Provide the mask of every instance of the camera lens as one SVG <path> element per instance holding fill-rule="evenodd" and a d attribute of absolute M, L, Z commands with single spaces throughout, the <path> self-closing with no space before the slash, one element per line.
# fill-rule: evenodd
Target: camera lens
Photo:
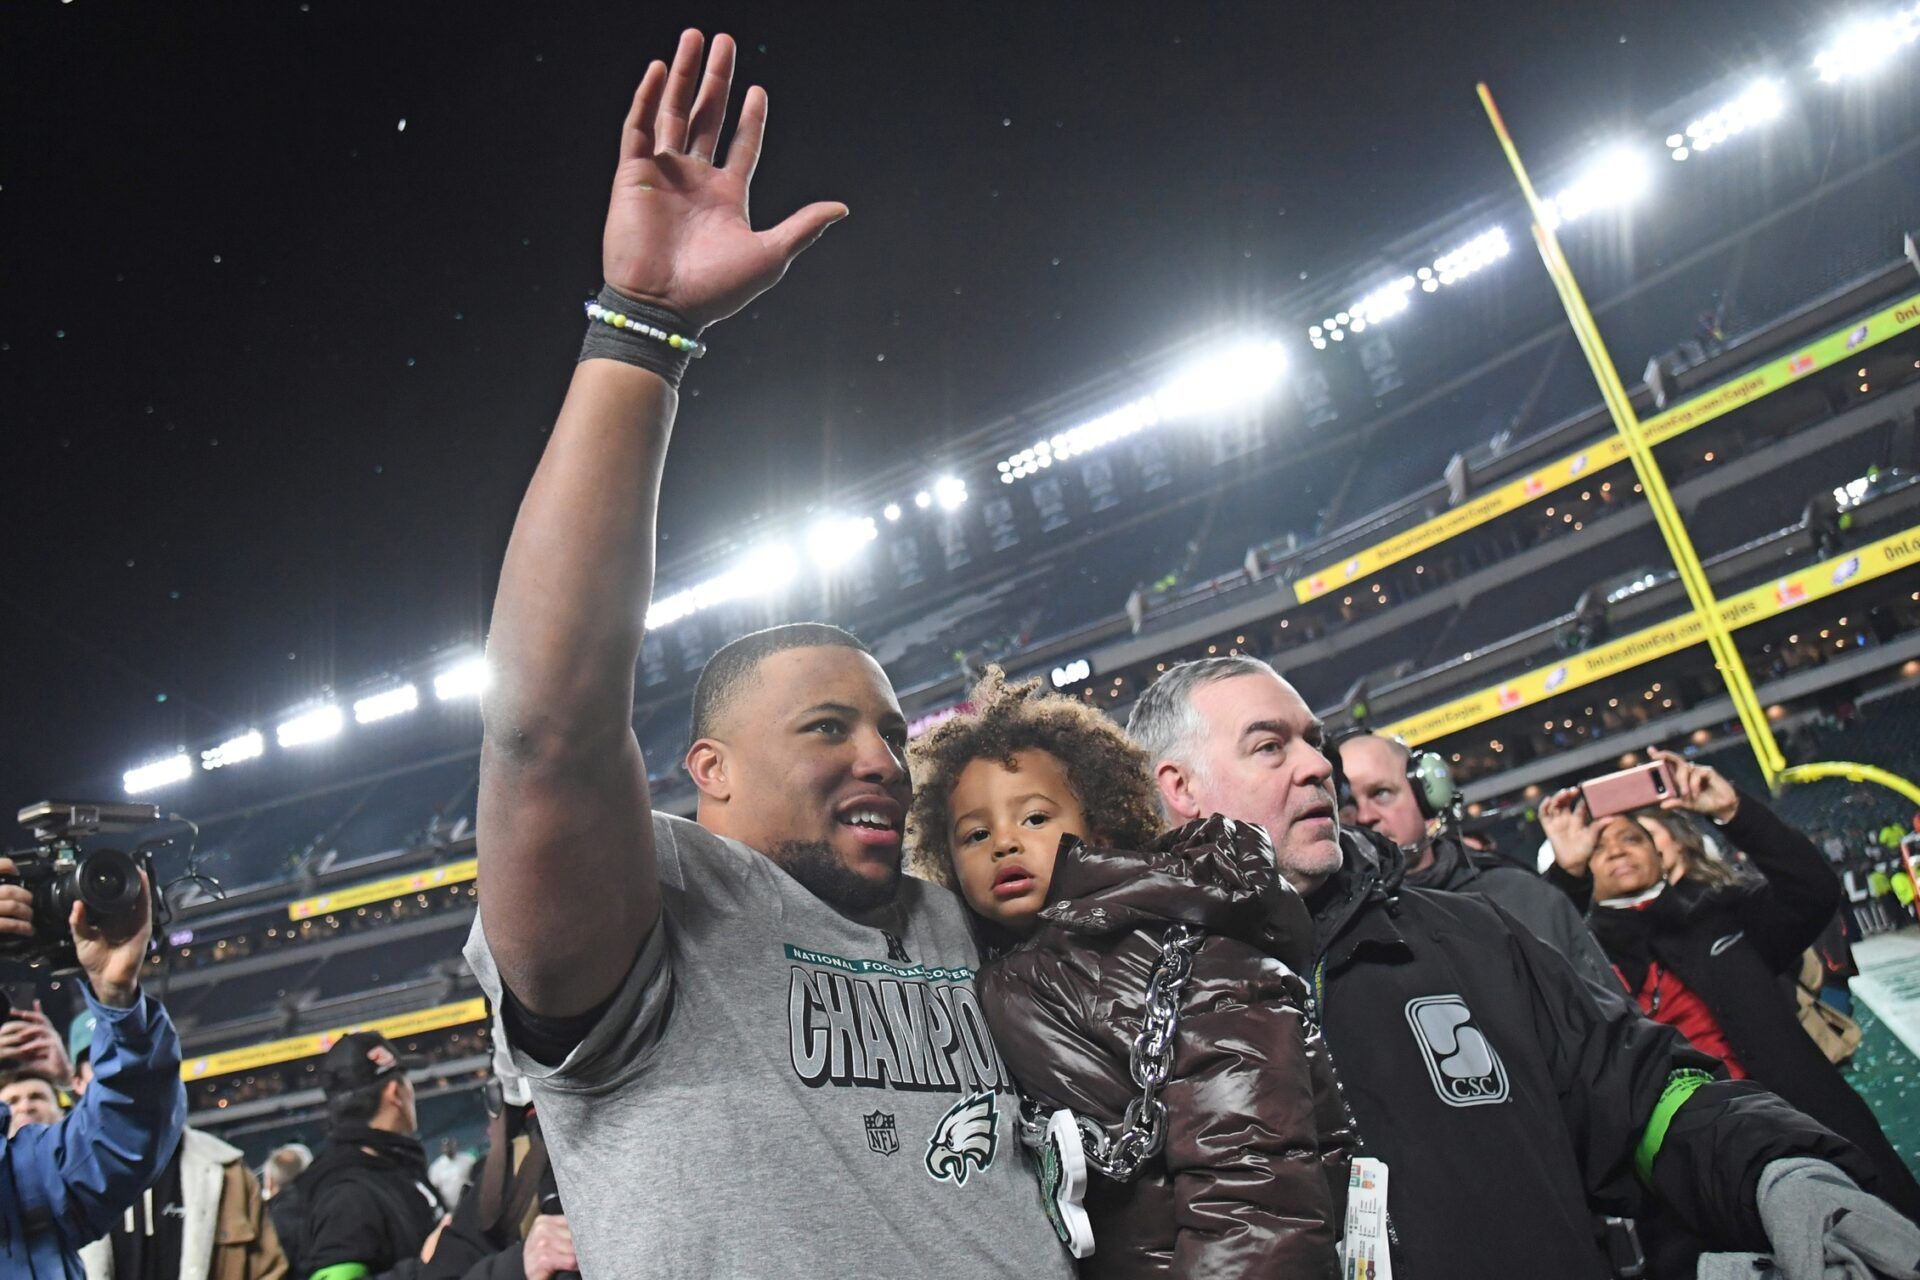
<path fill-rule="evenodd" d="M 89 869 L 81 887 L 82 899 L 93 901 L 112 901 L 124 896 L 127 880 L 119 867 L 98 867 Z"/>
<path fill-rule="evenodd" d="M 111 849 L 98 849 L 86 855 L 74 872 L 75 885 L 79 898 L 86 906 L 90 917 L 97 921 L 123 917 L 136 912 L 141 891 L 141 882 L 137 866 L 127 854 Z"/>

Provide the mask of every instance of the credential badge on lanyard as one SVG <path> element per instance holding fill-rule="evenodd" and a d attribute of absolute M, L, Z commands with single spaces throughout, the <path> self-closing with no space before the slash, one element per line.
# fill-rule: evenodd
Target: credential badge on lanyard
<path fill-rule="evenodd" d="M 1388 1166 L 1381 1160 L 1356 1156 L 1351 1163 L 1344 1238 L 1341 1245 L 1342 1273 L 1346 1280 L 1391 1280 L 1392 1272 L 1387 1228 Z"/>

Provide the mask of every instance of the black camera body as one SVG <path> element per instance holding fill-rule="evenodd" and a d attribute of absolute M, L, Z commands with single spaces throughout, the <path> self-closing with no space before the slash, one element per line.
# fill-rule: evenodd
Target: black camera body
<path fill-rule="evenodd" d="M 138 850 L 131 853 L 108 847 L 80 848 L 79 839 L 96 834 L 137 831 L 163 821 L 162 811 L 152 805 L 44 801 L 20 810 L 17 821 L 32 830 L 36 845 L 6 853 L 17 870 L 13 876 L 0 876 L 0 883 L 26 887 L 32 899 L 32 937 L 0 936 L 0 957 L 64 971 L 78 967 L 69 921 L 74 903 L 84 903 L 90 922 L 111 934 L 138 918 L 142 898 L 149 899 L 156 928 L 164 918 L 164 904 L 152 883 L 151 854 Z M 141 871 L 149 873 L 144 885 Z"/>

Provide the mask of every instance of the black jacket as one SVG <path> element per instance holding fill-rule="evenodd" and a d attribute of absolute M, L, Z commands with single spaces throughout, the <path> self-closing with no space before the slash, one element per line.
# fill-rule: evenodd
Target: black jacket
<path fill-rule="evenodd" d="M 1317 923 L 1315 981 L 1323 1029 L 1366 1153 L 1387 1162 L 1395 1273 L 1399 1280 L 1477 1280 L 1510 1272 L 1520 1258 L 1530 1275 L 1599 1280 L 1610 1274 L 1591 1232 L 1593 1211 L 1639 1215 L 1645 1193 L 1635 1175 L 1635 1153 L 1675 1070 L 1718 1068 L 1675 1033 L 1624 1007 L 1608 1011 L 1567 961 L 1496 906 L 1477 897 L 1399 888 L 1399 851 L 1369 833 L 1349 832 L 1345 867 L 1309 899 Z M 1651 1164 L 1651 1191 L 1684 1223 L 1721 1248 L 1760 1250 L 1767 1246 L 1753 1199 L 1760 1170 L 1775 1157 L 1806 1154 L 1861 1170 L 1852 1147 L 1750 1083 L 1716 1080 L 1698 1088 L 1676 1111 Z"/>
<path fill-rule="evenodd" d="M 1744 853 L 1765 882 L 1712 890 L 1683 879 L 1639 909 L 1594 907 L 1591 926 L 1631 989 L 1639 990 L 1652 962 L 1671 972 L 1706 1004 L 1725 1035 L 1731 1052 L 1753 1080 L 1861 1148 L 1880 1173 L 1878 1184 L 1867 1187 L 1911 1215 L 1920 1218 L 1920 1188 L 1882 1132 L 1869 1108 L 1798 1022 L 1794 1005 L 1781 994 L 1780 975 L 1798 971 L 1803 953 L 1821 937 L 1843 897 L 1839 880 L 1827 861 L 1805 836 L 1779 820 L 1762 802 L 1743 794 L 1735 815 L 1722 829 L 1727 840 Z"/>
<path fill-rule="evenodd" d="M 482 1223 L 478 1197 L 469 1193 L 461 1199 L 438 1243 L 431 1261 L 423 1265 L 419 1280 L 524 1280 L 523 1237 L 516 1231 L 505 1229 L 498 1224 L 490 1228 Z"/>
<path fill-rule="evenodd" d="M 1475 854 L 1446 835 L 1434 838 L 1434 861 L 1422 873 L 1408 873 L 1403 880 L 1408 887 L 1456 893 L 1471 892 L 1485 896 L 1571 962 L 1576 971 L 1594 985 L 1604 1004 L 1625 1004 L 1626 998 L 1604 951 L 1587 926 L 1581 910 L 1563 892 L 1528 870 L 1493 854 Z"/>
<path fill-rule="evenodd" d="M 300 1184 L 298 1180 L 282 1187 L 267 1204 L 267 1211 L 287 1257 L 290 1277 L 304 1277 L 309 1273 L 303 1267 L 304 1253 L 309 1233 L 308 1212 Z"/>
<path fill-rule="evenodd" d="M 416 1138 L 367 1128 L 338 1128 L 330 1135 L 329 1144 L 297 1182 L 307 1207 L 309 1226 L 299 1274 L 305 1276 L 342 1263 L 359 1263 L 373 1276 L 415 1277 L 419 1270 L 418 1252 L 445 1212 L 436 1193 L 427 1180 L 424 1150 Z"/>

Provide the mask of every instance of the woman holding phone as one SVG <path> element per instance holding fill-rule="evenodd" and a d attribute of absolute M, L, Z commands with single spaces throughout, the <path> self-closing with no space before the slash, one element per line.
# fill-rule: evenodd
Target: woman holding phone
<path fill-rule="evenodd" d="M 1624 985 L 1649 1017 L 1678 1029 L 1698 1048 L 1721 1058 L 1735 1078 L 1750 1078 L 1860 1147 L 1880 1168 L 1881 1184 L 1871 1189 L 1911 1216 L 1920 1217 L 1920 1188 L 1868 1108 L 1801 1027 L 1778 979 L 1796 971 L 1802 954 L 1837 911 L 1842 894 L 1837 876 L 1813 844 L 1754 797 L 1738 791 L 1716 770 L 1655 750 L 1673 783 L 1661 811 L 1699 815 L 1715 823 L 1726 843 L 1744 853 L 1758 880 L 1687 875 L 1674 881 L 1650 825 L 1627 812 L 1593 819 L 1578 787 L 1562 791 L 1541 806 L 1541 821 L 1562 872 L 1591 876 L 1593 906 L 1588 921 Z"/>

